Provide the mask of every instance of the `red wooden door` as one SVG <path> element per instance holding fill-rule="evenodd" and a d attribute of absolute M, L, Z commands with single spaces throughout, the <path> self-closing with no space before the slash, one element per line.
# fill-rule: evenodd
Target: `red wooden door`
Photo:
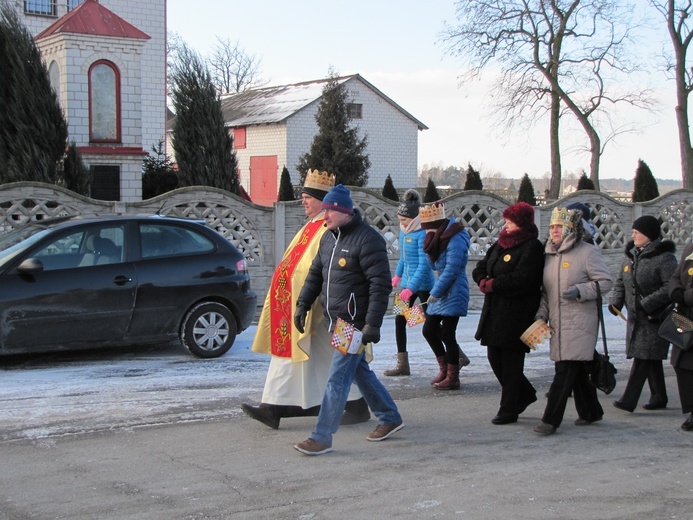
<path fill-rule="evenodd" d="M 250 197 L 254 203 L 262 205 L 270 206 L 277 201 L 278 195 L 278 175 L 277 156 L 258 156 L 250 158 Z"/>

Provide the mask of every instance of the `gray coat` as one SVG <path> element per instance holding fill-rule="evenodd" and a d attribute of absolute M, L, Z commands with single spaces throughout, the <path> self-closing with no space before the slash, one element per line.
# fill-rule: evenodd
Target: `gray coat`
<path fill-rule="evenodd" d="M 626 246 L 625 257 L 611 295 L 611 304 L 620 309 L 625 306 L 628 318 L 626 338 L 626 357 L 647 360 L 664 360 L 668 357 L 669 343 L 658 336 L 659 316 L 670 303 L 668 292 L 668 282 L 676 269 L 675 244 L 667 240 L 657 239 L 647 245 L 638 253 L 632 240 Z"/>
<path fill-rule="evenodd" d="M 598 282 L 603 296 L 611 289 L 613 283 L 607 264 L 596 246 L 583 241 L 581 235 L 572 232 L 562 242 L 557 250 L 549 240 L 546 244 L 541 305 L 537 314 L 538 318 L 547 320 L 554 332 L 550 341 L 550 360 L 555 361 L 592 361 L 598 334 L 598 311 L 596 303 L 597 295 L 596 282 Z M 576 300 L 567 300 L 562 296 L 563 292 L 574 286 L 578 288 L 580 297 Z"/>

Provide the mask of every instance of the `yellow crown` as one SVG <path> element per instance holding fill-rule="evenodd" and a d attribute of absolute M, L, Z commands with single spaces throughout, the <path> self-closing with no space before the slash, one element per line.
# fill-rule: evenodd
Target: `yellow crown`
<path fill-rule="evenodd" d="M 419 210 L 419 214 L 421 222 L 432 222 L 445 219 L 445 208 L 443 203 L 438 202 L 430 205 L 421 206 Z"/>
<path fill-rule="evenodd" d="M 563 208 L 557 208 L 552 211 L 550 219 L 549 226 L 558 225 L 571 229 L 573 228 L 573 216 L 576 210 L 570 210 Z"/>
<path fill-rule="evenodd" d="M 304 184 L 304 188 L 316 189 L 321 191 L 328 192 L 335 184 L 336 177 L 325 172 L 320 173 L 317 169 L 313 170 L 308 170 Z"/>

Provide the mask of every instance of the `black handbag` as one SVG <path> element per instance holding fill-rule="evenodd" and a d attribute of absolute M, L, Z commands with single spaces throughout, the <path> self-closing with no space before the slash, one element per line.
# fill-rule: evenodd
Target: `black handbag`
<path fill-rule="evenodd" d="M 617 370 L 614 365 L 610 362 L 608 352 L 603 314 L 601 293 L 599 283 L 595 281 L 597 290 L 597 301 L 599 322 L 600 322 L 604 353 L 602 354 L 595 349 L 594 356 L 588 367 L 588 380 L 592 385 L 606 394 L 612 393 L 616 385 L 616 376 Z"/>
<path fill-rule="evenodd" d="M 693 348 L 693 321 L 680 314 L 675 307 L 662 321 L 658 330 L 658 335 L 676 347 L 682 350 L 687 351 Z"/>

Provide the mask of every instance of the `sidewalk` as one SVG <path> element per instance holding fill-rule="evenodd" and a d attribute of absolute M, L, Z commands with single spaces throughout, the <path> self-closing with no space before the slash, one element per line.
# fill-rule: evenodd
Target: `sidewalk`
<path fill-rule="evenodd" d="M 672 367 L 665 365 L 670 404 L 666 410 L 648 412 L 639 408 L 633 415 L 614 408 L 611 403 L 621 395 L 628 367 L 616 338 L 612 347 L 619 371 L 617 389 L 609 396 L 599 393 L 605 412 L 604 420 L 589 426 L 574 426 L 576 414 L 571 400 L 558 434 L 542 438 L 531 431 L 541 417 L 553 369 L 542 351 L 528 355 L 528 375 L 538 389 L 539 401 L 530 406 L 517 423 L 497 427 L 490 422 L 498 407 L 499 389 L 477 344 L 470 365 L 462 370 L 462 389 L 450 392 L 437 391 L 428 384 L 435 363 L 422 363 L 428 353 L 416 346 L 412 377 L 382 378 L 402 412 L 406 427 L 385 442 L 371 443 L 364 438 L 376 425 L 376 421 L 341 428 L 335 436 L 333 453 L 311 458 L 296 452 L 291 445 L 309 436 L 315 418 L 284 419 L 279 430 L 272 430 L 242 415 L 234 402 L 227 419 L 113 430 L 106 432 L 0 443 L 0 519 L 214 519 L 420 519 L 425 518 L 510 519 L 642 519 L 689 518 L 693 499 L 693 473 L 688 452 L 693 444 L 693 434 L 680 431 L 682 420 Z M 391 364 L 395 356 L 378 352 L 377 373 Z M 622 327 L 612 324 L 615 336 Z"/>

